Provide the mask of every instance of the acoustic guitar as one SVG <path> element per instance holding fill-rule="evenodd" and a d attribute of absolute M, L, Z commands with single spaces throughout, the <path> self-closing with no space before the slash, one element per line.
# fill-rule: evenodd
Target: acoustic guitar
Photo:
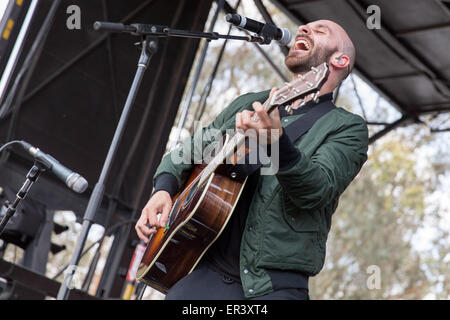
<path fill-rule="evenodd" d="M 249 150 L 245 142 L 248 138 L 242 133 L 238 132 L 231 138 L 225 135 L 222 148 L 208 164 L 196 165 L 183 190 L 175 196 L 166 227 L 160 228 L 150 238 L 138 268 L 136 276 L 138 280 L 165 294 L 179 280 L 193 270 L 208 249 L 220 235 L 229 220 L 244 187 L 246 180 L 238 179 L 233 175 L 229 176 L 223 166 L 237 163 Z M 290 112 L 290 103 L 299 99 L 304 99 L 310 95 L 316 102 L 320 88 L 328 74 L 328 65 L 324 63 L 279 88 L 264 105 L 264 110 L 269 113 L 275 108 L 281 106 Z"/>

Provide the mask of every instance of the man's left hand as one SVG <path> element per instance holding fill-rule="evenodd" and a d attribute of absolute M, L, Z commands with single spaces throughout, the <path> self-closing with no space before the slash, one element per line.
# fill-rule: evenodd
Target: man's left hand
<path fill-rule="evenodd" d="M 277 107 L 269 114 L 265 111 L 263 105 L 259 102 L 254 102 L 252 105 L 254 111 L 246 110 L 236 114 L 236 129 L 253 139 L 257 140 L 266 138 L 267 144 L 271 144 L 279 139 L 283 132 L 279 113 Z M 272 88 L 268 101 L 277 89 L 278 88 Z M 262 141 L 258 141 L 258 143 L 262 143 Z"/>

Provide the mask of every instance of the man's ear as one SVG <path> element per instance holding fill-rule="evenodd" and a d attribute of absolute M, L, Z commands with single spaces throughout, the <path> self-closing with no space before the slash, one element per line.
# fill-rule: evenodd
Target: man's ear
<path fill-rule="evenodd" d="M 344 69 L 348 67 L 350 63 L 350 58 L 346 55 L 342 53 L 337 53 L 333 55 L 330 60 L 330 64 L 335 68 L 340 70 Z"/>

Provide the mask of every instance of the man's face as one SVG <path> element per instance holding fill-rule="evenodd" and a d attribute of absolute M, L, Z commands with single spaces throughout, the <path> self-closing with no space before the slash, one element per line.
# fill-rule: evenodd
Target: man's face
<path fill-rule="evenodd" d="M 313 67 L 317 66 L 324 62 L 328 62 L 333 54 L 338 51 L 340 39 L 336 24 L 330 21 L 324 20 L 319 20 L 300 27 L 294 43 L 290 49 L 288 56 L 285 59 L 285 63 L 289 70 L 295 74 L 307 72 Z"/>

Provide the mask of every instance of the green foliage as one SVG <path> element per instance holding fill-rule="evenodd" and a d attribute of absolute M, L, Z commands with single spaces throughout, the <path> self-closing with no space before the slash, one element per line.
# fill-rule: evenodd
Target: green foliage
<path fill-rule="evenodd" d="M 326 263 L 323 271 L 311 281 L 311 297 L 318 299 L 379 299 L 383 298 L 398 299 L 421 299 L 431 292 L 433 282 L 426 274 L 432 270 L 436 273 L 440 269 L 445 269 L 443 262 L 432 261 L 422 253 L 416 250 L 413 244 L 415 237 L 425 222 L 426 197 L 430 192 L 430 179 L 433 175 L 417 172 L 414 149 L 394 135 L 375 144 L 371 151 L 369 158 L 359 175 L 342 196 L 339 206 L 333 218 L 333 224 L 328 243 Z M 368 274 L 367 267 L 371 265 L 379 266 L 381 273 L 381 289 L 371 289 L 367 285 Z M 443 259 L 449 247 L 447 242 L 440 254 Z M 430 165 L 426 170 L 433 170 Z"/>

